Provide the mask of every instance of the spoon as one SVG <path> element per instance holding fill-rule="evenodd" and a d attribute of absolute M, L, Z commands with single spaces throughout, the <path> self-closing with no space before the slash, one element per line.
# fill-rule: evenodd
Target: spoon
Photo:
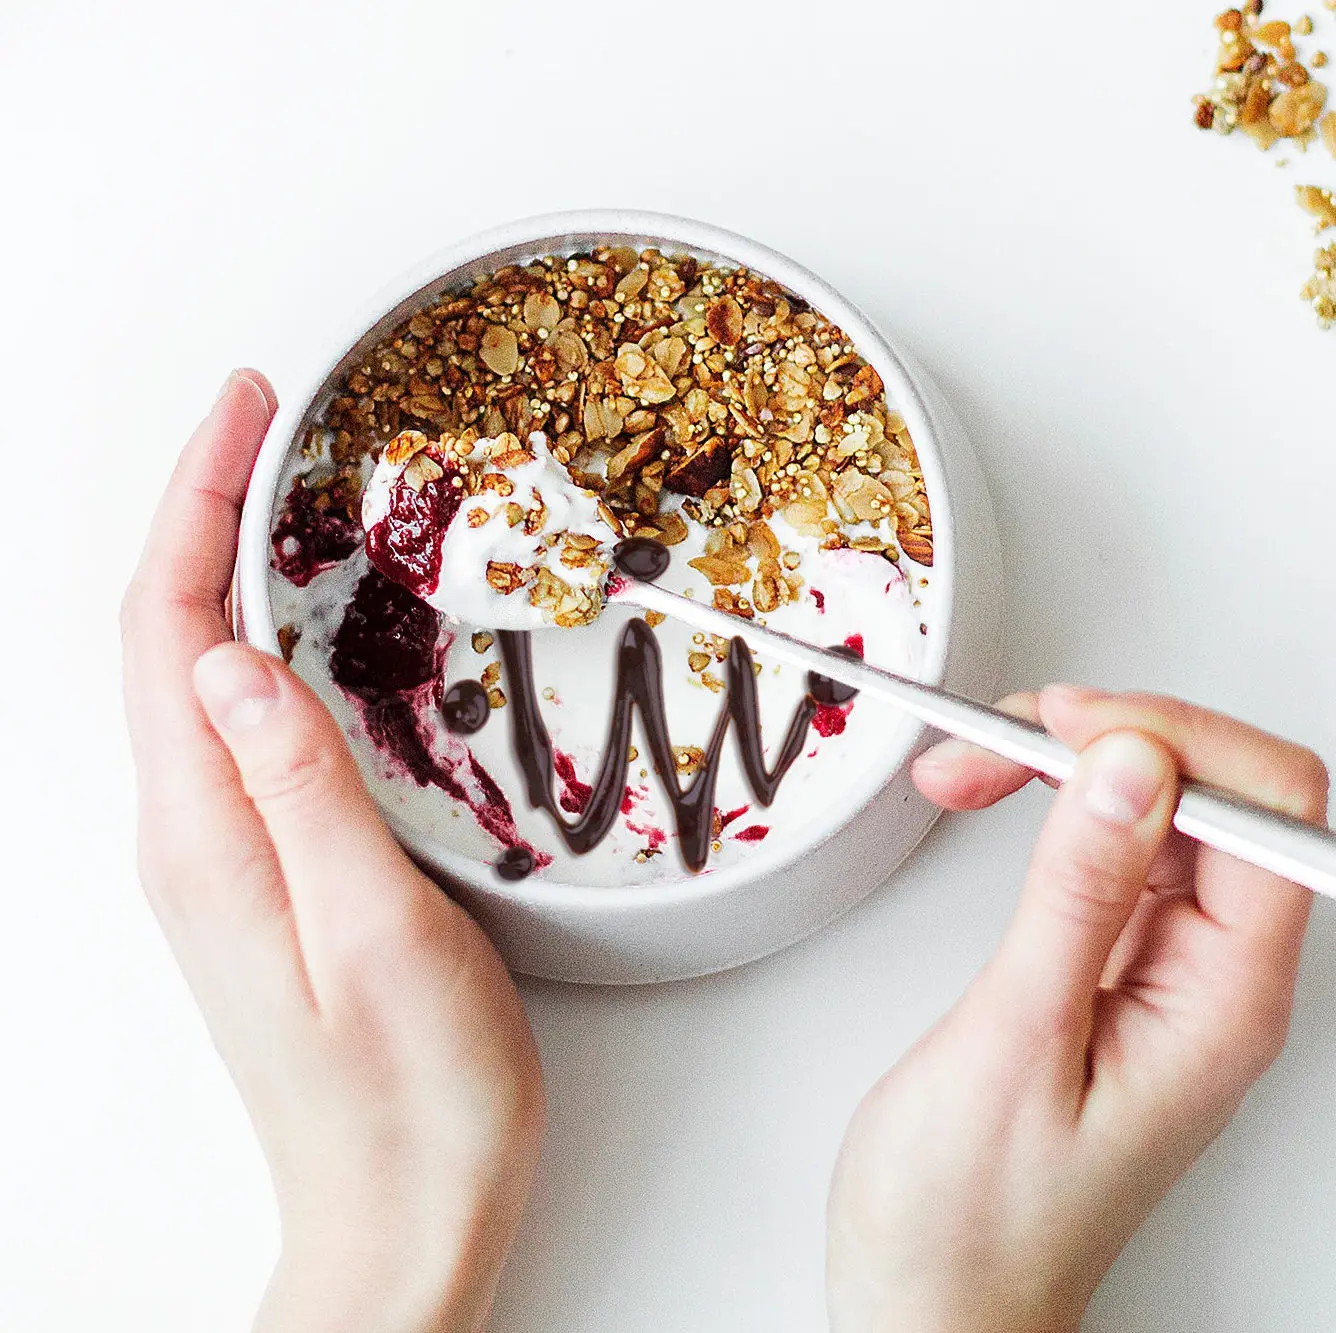
<path fill-rule="evenodd" d="M 1061 782 L 1069 778 L 1075 769 L 1077 755 L 1037 724 L 1012 717 L 990 706 L 843 655 L 839 650 L 820 648 L 646 582 L 664 571 L 618 556 L 619 576 L 609 582 L 607 603 L 659 613 L 703 632 L 729 639 L 738 636 L 752 649 L 795 664 L 867 695 L 889 701 L 926 723 Z M 1258 805 L 1224 789 L 1185 778 L 1173 824 L 1187 836 L 1326 896 L 1336 897 L 1336 834 Z"/>

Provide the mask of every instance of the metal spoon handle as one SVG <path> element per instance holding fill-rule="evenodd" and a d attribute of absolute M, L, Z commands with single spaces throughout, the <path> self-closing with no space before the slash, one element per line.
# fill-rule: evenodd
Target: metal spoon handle
<path fill-rule="evenodd" d="M 1004 714 L 995 708 L 809 644 L 661 588 L 626 579 L 608 600 L 654 611 L 716 636 L 740 637 L 754 649 L 791 662 L 867 694 L 893 702 L 912 715 L 944 731 L 1061 782 L 1069 778 L 1077 762 L 1074 753 L 1039 726 Z M 1233 793 L 1193 780 L 1184 780 L 1173 824 L 1185 835 L 1324 895 L 1336 897 L 1336 834 L 1252 803 Z"/>

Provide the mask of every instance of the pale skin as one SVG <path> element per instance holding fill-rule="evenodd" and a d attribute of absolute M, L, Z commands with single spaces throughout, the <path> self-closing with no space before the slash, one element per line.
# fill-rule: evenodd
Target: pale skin
<path fill-rule="evenodd" d="M 139 778 L 141 870 L 147 892 L 253 1119 L 279 1201 L 283 1248 L 254 1327 L 261 1333 L 466 1333 L 483 1327 L 535 1170 L 544 1117 L 542 1075 L 525 1015 L 504 966 L 479 928 L 406 858 L 381 820 L 336 724 L 311 691 L 279 661 L 233 641 L 227 609 L 241 499 L 276 401 L 263 375 L 236 371 L 185 450 L 160 507 L 123 610 L 126 700 Z M 1312 752 L 1173 700 L 1050 689 L 1006 701 L 1081 752 L 1080 770 L 1056 797 L 1004 944 L 956 1007 L 891 1070 L 858 1107 L 841 1151 L 829 1205 L 828 1300 L 835 1333 L 1070 1333 L 1095 1287 L 1144 1216 L 1226 1123 L 1285 1042 L 1308 893 L 1166 832 L 1179 773 L 1196 775 L 1318 823 L 1326 821 L 1327 771 Z M 1034 775 L 951 741 L 919 759 L 913 776 L 926 795 L 950 809 L 977 809 L 1002 799 Z"/>
<path fill-rule="evenodd" d="M 954 1008 L 872 1089 L 856 1112 L 842 1147 L 829 1202 L 828 1301 L 835 1333 L 1073 1333 L 1102 1277 L 1147 1214 L 1233 1116 L 1249 1087 L 1273 1062 L 1285 1042 L 1311 895 L 1291 884 L 1186 840 L 1169 827 L 1181 772 L 1205 779 L 1307 820 L 1325 824 L 1329 777 L 1320 759 L 1308 750 L 1171 699 L 1052 688 L 1003 701 L 1010 711 L 1039 721 L 1081 754 L 1077 773 L 1058 793 L 1038 840 L 1015 917 L 997 953 Z M 982 809 L 1018 789 L 1034 775 L 968 746 L 949 741 L 919 759 L 913 776 L 925 795 L 951 809 Z"/>

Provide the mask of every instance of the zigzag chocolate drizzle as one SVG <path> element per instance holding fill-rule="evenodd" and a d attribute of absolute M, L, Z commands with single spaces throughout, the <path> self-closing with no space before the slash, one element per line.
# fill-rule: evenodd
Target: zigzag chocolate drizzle
<path fill-rule="evenodd" d="M 654 765 L 673 807 L 683 861 L 693 872 L 703 869 L 710 849 L 715 794 L 723 745 L 730 723 L 735 723 L 743 768 L 758 803 L 770 805 L 785 774 L 801 753 L 817 704 L 809 694 L 798 706 L 772 769 L 765 766 L 753 657 L 742 638 L 731 639 L 727 663 L 727 695 L 699 769 L 685 789 L 679 784 L 664 702 L 661 653 L 653 630 L 639 618 L 628 621 L 618 644 L 613 712 L 608 738 L 587 806 L 573 823 L 563 818 L 556 795 L 553 745 L 540 715 L 533 675 L 531 637 L 527 632 L 499 631 L 497 635 L 509 688 L 514 752 L 525 777 L 530 805 L 548 811 L 571 852 L 586 854 L 609 833 L 619 813 L 625 790 L 634 709 L 641 713 Z"/>

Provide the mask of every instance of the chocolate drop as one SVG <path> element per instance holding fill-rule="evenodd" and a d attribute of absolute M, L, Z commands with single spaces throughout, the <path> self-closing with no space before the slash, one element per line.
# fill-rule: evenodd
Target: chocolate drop
<path fill-rule="evenodd" d="M 816 702 L 823 705 L 840 705 L 854 698 L 860 692 L 855 688 L 814 672 L 809 672 L 807 679 L 808 692 Z M 847 645 L 829 645 L 827 650 L 853 660 L 861 661 L 863 656 Z"/>
<path fill-rule="evenodd" d="M 502 853 L 494 864 L 495 871 L 500 878 L 507 881 L 517 881 L 525 878 L 534 870 L 535 860 L 533 854 L 526 846 L 512 846 Z"/>
<path fill-rule="evenodd" d="M 446 690 L 441 702 L 441 710 L 446 726 L 451 732 L 466 735 L 480 731 L 490 717 L 491 709 L 486 689 L 477 681 L 467 679 L 455 683 Z"/>
<path fill-rule="evenodd" d="M 658 580 L 668 569 L 672 557 L 668 548 L 654 539 L 645 537 L 632 537 L 619 542 L 613 552 L 614 563 L 621 572 L 642 582 L 652 583 Z"/>

